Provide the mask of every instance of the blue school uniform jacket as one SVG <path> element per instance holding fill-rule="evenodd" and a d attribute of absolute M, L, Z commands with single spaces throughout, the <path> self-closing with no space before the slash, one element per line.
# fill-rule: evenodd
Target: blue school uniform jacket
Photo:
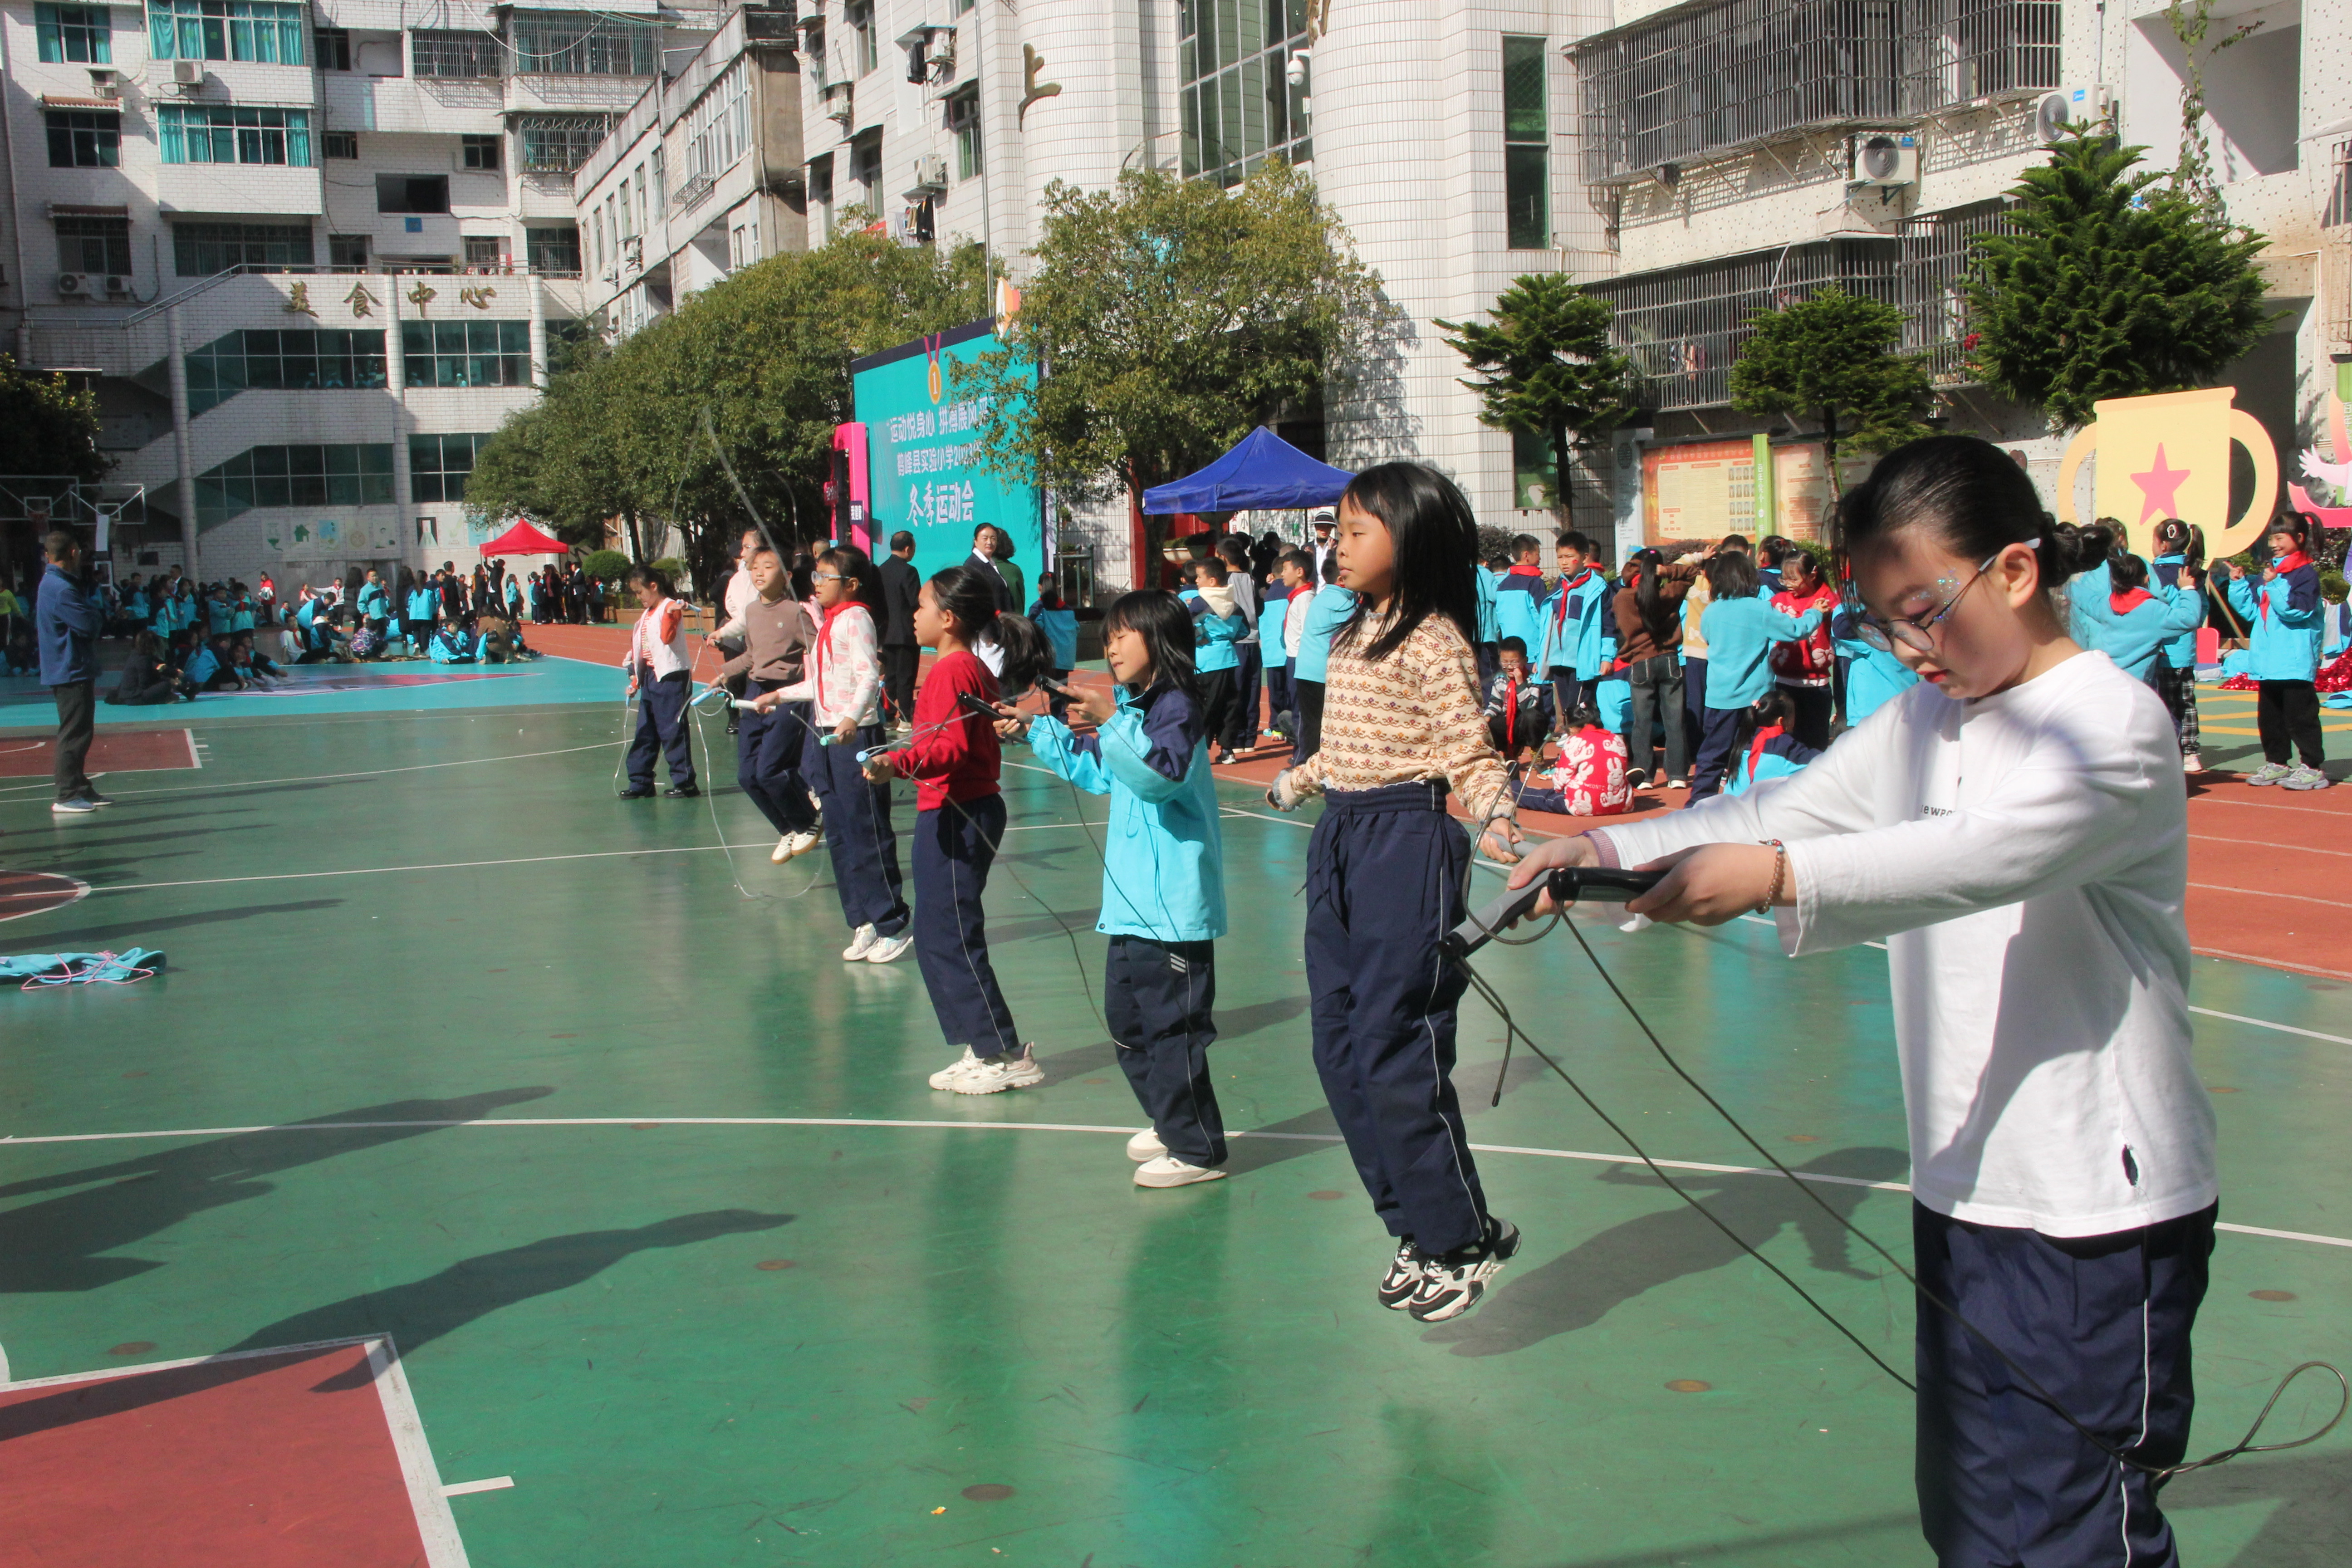
<path fill-rule="evenodd" d="M 200 647 L 190 658 L 185 668 L 186 679 L 193 685 L 200 688 L 220 672 L 221 668 L 218 657 L 210 647 Z"/>
<path fill-rule="evenodd" d="M 1099 931 L 1171 942 L 1214 940 L 1227 932 L 1218 805 L 1207 759 L 1204 713 L 1185 695 L 1163 684 L 1138 698 L 1125 686 L 1118 688 L 1118 710 L 1093 734 L 1079 737 L 1050 715 L 1033 719 L 1026 738 L 1039 763 L 1086 791 L 1110 796 Z"/>
<path fill-rule="evenodd" d="M 1052 668 L 1066 671 L 1074 669 L 1076 662 L 1077 623 L 1075 611 L 1067 607 L 1047 608 L 1042 599 L 1033 604 L 1028 613 L 1029 617 L 1045 637 L 1052 654 Z"/>
<path fill-rule="evenodd" d="M 1572 668 L 1582 679 L 1595 679 L 1601 673 L 1604 622 L 1608 621 L 1607 607 L 1613 594 L 1613 585 L 1599 569 L 1588 567 L 1573 579 L 1563 579 L 1543 604 L 1543 643 L 1535 667 L 1544 673 L 1554 668 Z M 1530 645 L 1531 655 L 1539 651 Z"/>
<path fill-rule="evenodd" d="M 1496 575 L 1482 565 L 1473 568 L 1476 599 L 1475 624 L 1477 644 L 1487 645 L 1497 643 L 1500 637 Z"/>
<path fill-rule="evenodd" d="M 1276 578 L 1266 585 L 1260 608 L 1261 656 L 1263 667 L 1269 671 L 1286 669 L 1291 659 L 1283 633 L 1292 591 Z"/>
<path fill-rule="evenodd" d="M 1523 641 L 1530 664 L 1539 676 L 1544 672 L 1537 661 L 1544 645 L 1545 620 L 1541 610 L 1546 597 L 1545 582 L 1539 570 L 1532 565 L 1513 565 L 1495 585 L 1496 641 L 1515 636 Z"/>
<path fill-rule="evenodd" d="M 1196 642 L 1194 653 L 1196 669 L 1204 674 L 1236 668 L 1239 663 L 1238 641 L 1247 634 L 1247 623 L 1237 608 L 1229 616 L 1215 615 L 1197 589 L 1186 589 L 1179 595 L 1193 619 Z"/>
<path fill-rule="evenodd" d="M 1326 680 L 1332 636 L 1353 615 L 1357 601 L 1355 594 L 1334 584 L 1322 586 L 1310 602 L 1302 630 L 1293 679 L 1320 683 Z"/>
<path fill-rule="evenodd" d="M 232 630 L 233 610 L 229 604 L 225 601 L 206 601 L 205 614 L 210 635 L 217 636 L 228 634 Z"/>
<path fill-rule="evenodd" d="M 1772 689 L 1773 679 L 1768 658 L 1772 644 L 1799 640 L 1819 626 L 1823 616 L 1818 608 L 1792 616 L 1775 609 L 1765 598 L 1716 599 L 1706 605 L 1702 625 L 1708 647 L 1704 707 L 1718 710 L 1748 708 Z"/>
<path fill-rule="evenodd" d="M 379 584 L 368 584 L 362 586 L 357 598 L 357 610 L 363 619 L 387 619 L 391 614 L 390 592 Z"/>
<path fill-rule="evenodd" d="M 2196 596 L 2200 615 L 2196 625 L 2165 645 L 2163 652 L 2166 662 L 2177 670 L 2192 670 L 2197 663 L 2197 631 L 2205 622 L 2203 595 L 2200 591 Z M 2185 556 L 2179 554 L 2155 556 L 2151 563 L 2153 578 L 2168 588 L 2178 588 L 2180 570 L 2185 563 Z"/>
<path fill-rule="evenodd" d="M 476 662 L 478 646 L 476 638 L 457 627 L 445 627 L 429 639 L 429 653 L 432 662 L 449 663 Z"/>
<path fill-rule="evenodd" d="M 1842 610 L 1832 620 L 1833 652 L 1845 661 L 1845 706 L 1847 727 L 1858 726 L 1882 705 L 1919 681 L 1919 678 L 1891 651 L 1875 647 L 1860 637 L 1851 611 Z"/>
<path fill-rule="evenodd" d="M 2250 624 L 2251 633 L 2247 670 L 2253 679 L 2313 680 L 2319 664 L 2321 614 L 2316 568 L 2306 563 L 2268 583 L 2254 582 L 2234 575 L 2226 587 L 2231 606 Z"/>
<path fill-rule="evenodd" d="M 2105 619 L 2096 624 L 2095 647 L 2134 678 L 2145 680 L 2150 677 L 2158 655 L 2182 632 L 2192 633 L 2203 617 L 2202 595 L 2176 588 L 2158 587 L 2137 597 L 2129 609 L 2116 610 L 2111 596 Z"/>
<path fill-rule="evenodd" d="M 1725 794 L 1738 795 L 1757 784 L 1796 773 L 1822 752 L 1796 740 L 1774 725 L 1763 731 L 1742 750 L 1730 781 L 1725 786 Z"/>

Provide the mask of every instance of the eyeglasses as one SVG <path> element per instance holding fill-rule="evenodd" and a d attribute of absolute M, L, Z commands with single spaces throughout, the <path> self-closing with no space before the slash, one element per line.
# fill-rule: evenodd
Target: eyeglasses
<path fill-rule="evenodd" d="M 827 581 L 837 582 L 845 580 L 842 574 L 813 573 L 811 579 L 812 583 Z"/>
<path fill-rule="evenodd" d="M 1849 584 L 1845 600 L 1853 615 L 1858 634 L 1868 645 L 1890 652 L 1895 640 L 1920 653 L 1934 653 L 1936 647 L 1931 629 L 1950 613 L 1965 595 L 1999 558 L 1998 554 L 1979 564 L 1971 577 L 1930 613 L 1921 616 L 1880 618 L 1862 608 L 1858 595 Z"/>

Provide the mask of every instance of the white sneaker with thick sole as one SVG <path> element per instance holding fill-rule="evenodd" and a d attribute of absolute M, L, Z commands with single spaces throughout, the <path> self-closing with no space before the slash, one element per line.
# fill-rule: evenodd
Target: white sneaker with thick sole
<path fill-rule="evenodd" d="M 956 1079 L 978 1065 L 981 1061 L 968 1045 L 959 1060 L 929 1076 L 928 1083 L 932 1089 L 948 1090 Z"/>
<path fill-rule="evenodd" d="M 2267 762 L 2252 773 L 2246 776 L 2244 782 L 2247 785 L 2259 787 L 2277 785 L 2286 778 L 2292 770 L 2284 764 Z"/>
<path fill-rule="evenodd" d="M 2183 754 L 2183 768 L 2185 773 L 2197 773 L 2204 771 L 2204 765 L 2201 761 L 2201 754 L 2195 752 Z"/>
<path fill-rule="evenodd" d="M 2280 782 L 2281 787 L 2288 790 L 2307 791 L 2329 788 L 2331 783 L 2323 773 L 2308 764 L 2301 764 L 2293 769 Z"/>
<path fill-rule="evenodd" d="M 1146 1129 L 1133 1135 L 1128 1142 L 1126 1147 L 1127 1157 L 1139 1163 L 1150 1161 L 1166 1154 L 1167 1149 L 1153 1129 Z"/>
<path fill-rule="evenodd" d="M 1406 1310 L 1423 1280 L 1424 1263 L 1410 1237 L 1400 1238 L 1398 1248 L 1375 1292 L 1381 1305 L 1393 1310 Z"/>
<path fill-rule="evenodd" d="M 1414 1319 L 1425 1322 L 1441 1322 L 1458 1317 L 1475 1308 L 1521 1244 L 1518 1231 L 1508 1222 L 1489 1218 L 1487 1233 L 1479 1243 L 1439 1256 L 1423 1256 L 1423 1278 L 1406 1309 Z"/>
<path fill-rule="evenodd" d="M 898 958 L 912 945 L 912 933 L 910 930 L 893 936 L 877 936 L 871 950 L 865 956 L 866 962 L 877 964 L 886 964 Z"/>
<path fill-rule="evenodd" d="M 772 863 L 782 864 L 815 848 L 821 841 L 821 836 L 814 830 L 783 834 L 772 854 Z"/>
<path fill-rule="evenodd" d="M 1008 1052 L 979 1060 L 944 1086 L 951 1091 L 968 1095 L 983 1095 L 1035 1086 L 1044 1082 L 1045 1075 L 1034 1059 L 1034 1043 L 1024 1043 L 1018 1052 Z"/>
<path fill-rule="evenodd" d="M 1138 1186 L 1149 1188 L 1169 1188 L 1223 1179 L 1227 1173 L 1221 1168 L 1197 1166 L 1177 1156 L 1164 1154 L 1135 1167 L 1134 1181 Z"/>
<path fill-rule="evenodd" d="M 845 961 L 861 961 L 866 958 L 879 939 L 875 927 L 869 922 L 856 928 L 850 944 L 843 950 L 842 956 Z"/>

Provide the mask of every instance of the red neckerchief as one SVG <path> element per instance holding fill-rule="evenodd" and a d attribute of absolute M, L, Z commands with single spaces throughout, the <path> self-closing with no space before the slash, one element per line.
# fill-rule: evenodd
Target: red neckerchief
<path fill-rule="evenodd" d="M 1540 577 L 1541 570 L 1539 566 L 1527 563 L 1514 563 L 1509 568 L 1506 575 L 1529 575 Z"/>
<path fill-rule="evenodd" d="M 1784 734 L 1784 726 L 1776 724 L 1759 728 L 1752 739 L 1748 756 L 1748 775 L 1751 785 L 1755 783 L 1757 771 L 1767 742 Z"/>
<path fill-rule="evenodd" d="M 2152 602 L 2154 596 L 2145 588 L 2136 588 L 2124 593 L 2110 595 L 2110 605 L 2112 613 L 2120 616 L 2127 614 L 2141 605 Z"/>
<path fill-rule="evenodd" d="M 2272 570 L 2275 578 L 2283 578 L 2288 574 L 2311 563 L 2309 558 L 2300 550 L 2291 552 L 2272 563 Z M 2258 613 L 2261 619 L 2267 620 L 2272 583 L 2265 583 L 2261 585 L 2262 591 L 2258 596 Z"/>
<path fill-rule="evenodd" d="M 1506 739 L 1511 749 L 1506 761 L 1515 759 L 1517 753 L 1516 743 L 1516 716 L 1518 684 L 1517 677 L 1507 677 Z"/>
<path fill-rule="evenodd" d="M 1558 604 L 1555 613 L 1555 626 L 1564 624 L 1567 596 L 1569 593 L 1580 587 L 1593 575 L 1594 568 L 1587 564 L 1573 580 L 1562 578 L 1557 593 Z"/>

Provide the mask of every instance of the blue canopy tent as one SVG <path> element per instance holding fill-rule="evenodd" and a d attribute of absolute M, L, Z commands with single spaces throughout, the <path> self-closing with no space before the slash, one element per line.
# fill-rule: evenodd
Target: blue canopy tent
<path fill-rule="evenodd" d="M 1306 508 L 1335 504 L 1355 475 L 1315 459 L 1281 439 L 1270 427 L 1259 426 L 1212 464 L 1186 478 L 1145 490 L 1141 509 L 1148 514 L 1227 512 L 1246 510 Z"/>

